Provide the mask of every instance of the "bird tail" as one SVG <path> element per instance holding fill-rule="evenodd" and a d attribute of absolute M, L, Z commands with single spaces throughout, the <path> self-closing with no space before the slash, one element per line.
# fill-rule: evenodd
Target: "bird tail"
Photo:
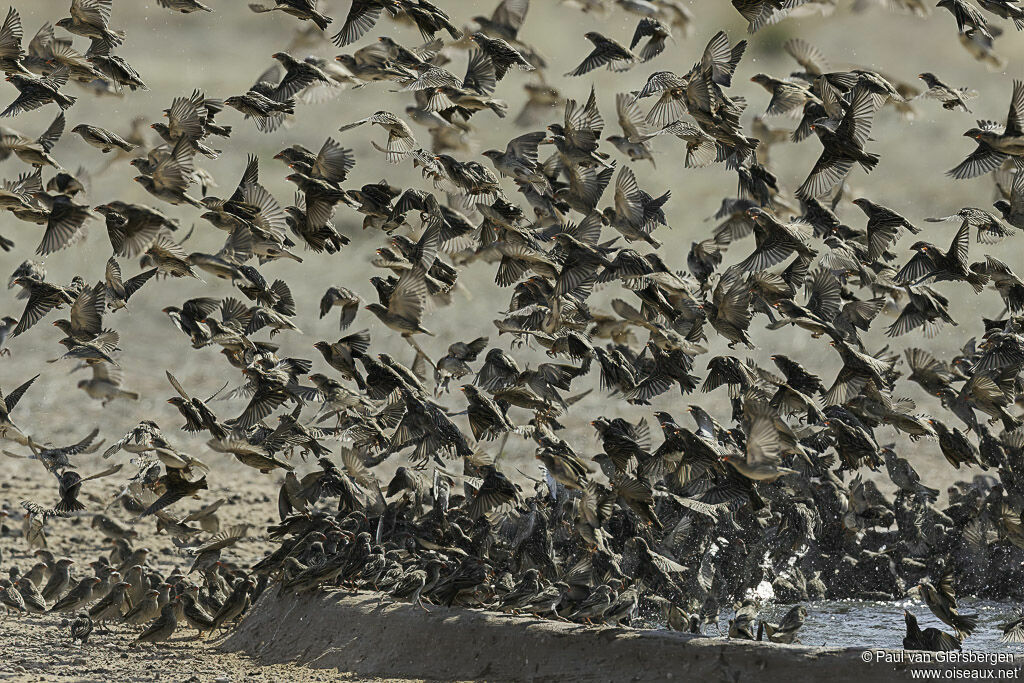
<path fill-rule="evenodd" d="M 538 173 L 531 176 L 529 180 L 530 184 L 538 194 L 543 195 L 550 192 L 551 190 L 550 184 L 546 176 L 542 173 Z M 10 245 L 13 246 L 13 241 Z"/>
<path fill-rule="evenodd" d="M 951 619 L 952 624 L 962 638 L 968 636 L 977 628 L 978 614 L 960 614 L 955 616 Z"/>
<path fill-rule="evenodd" d="M 87 509 L 85 505 L 81 503 L 76 499 L 72 498 L 64 498 L 54 508 L 57 512 L 68 513 Z"/>
<path fill-rule="evenodd" d="M 861 166 L 866 173 L 870 173 L 877 165 L 880 159 L 879 155 L 871 153 L 867 153 L 863 158 L 859 160 Z"/>
<path fill-rule="evenodd" d="M 326 30 L 328 26 L 332 21 L 332 18 L 328 17 L 317 12 L 313 13 L 312 12 L 310 17 L 318 27 L 322 30 Z"/>
<path fill-rule="evenodd" d="M 975 293 L 979 293 L 983 290 L 989 279 L 987 274 L 978 273 L 973 271 L 967 275 L 966 281 L 974 287 Z"/>
<path fill-rule="evenodd" d="M 662 208 L 671 196 L 671 191 L 666 191 L 664 194 L 652 200 L 644 207 L 646 212 L 653 212 L 654 210 Z"/>
<path fill-rule="evenodd" d="M 509 107 L 505 101 L 498 99 L 492 99 L 487 102 L 487 106 L 500 118 L 505 118 Z"/>
<path fill-rule="evenodd" d="M 1003 410 L 1000 419 L 1006 431 L 1010 432 L 1020 427 L 1022 423 L 1020 419 Z"/>
<path fill-rule="evenodd" d="M 137 392 L 125 391 L 121 391 L 120 395 L 124 398 L 131 400 L 137 400 L 141 397 Z"/>
<path fill-rule="evenodd" d="M 228 433 L 222 425 L 214 419 L 207 427 L 214 438 L 219 439 L 224 439 L 228 437 Z"/>

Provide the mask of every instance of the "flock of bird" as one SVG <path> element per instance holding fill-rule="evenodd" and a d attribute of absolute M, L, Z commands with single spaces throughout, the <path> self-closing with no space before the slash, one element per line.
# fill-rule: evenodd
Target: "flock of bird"
<path fill-rule="evenodd" d="M 10 456 L 33 459 L 55 479 L 52 499 L 3 507 L 8 521 L 20 519 L 36 564 L 0 579 L 0 600 L 9 612 L 69 613 L 73 637 L 86 641 L 94 622 L 141 626 L 140 642 L 163 642 L 184 624 L 203 634 L 228 628 L 264 590 L 372 589 L 421 606 L 457 605 L 607 624 L 660 624 L 694 633 L 717 629 L 726 609 L 731 637 L 794 643 L 808 609 L 797 603 L 778 624 L 759 617 L 761 586 L 785 604 L 827 598 L 893 599 L 914 593 L 953 632 L 924 628 L 906 612 L 907 649 L 959 649 L 978 621 L 958 607 L 956 595 L 1023 600 L 1024 427 L 1016 409 L 1024 366 L 1024 282 L 1007 263 L 972 246 L 1011 243 L 1024 218 L 1024 81 L 1013 81 L 1006 122 L 982 121 L 964 133 L 976 147 L 938 183 L 990 175 L 1000 197 L 992 209 L 969 207 L 937 220 L 959 224 L 951 240 L 889 206 L 849 194 L 847 175 L 876 168 L 887 136 L 871 137 L 874 117 L 940 105 L 951 114 L 1001 108 L 926 72 L 919 88 L 866 68 L 832 68 L 821 49 L 798 37 L 784 43 L 798 70 L 786 75 L 750 74 L 769 95 L 760 103 L 730 93 L 748 44 L 718 31 L 675 72 L 665 49 L 694 31 L 691 9 L 678 0 L 571 0 L 583 12 L 623 11 L 637 22 L 633 36 L 585 33 L 593 49 L 564 75 L 527 41 L 530 0 L 508 0 L 464 25 L 428 0 L 354 0 L 346 16 L 328 16 L 315 0 L 284 0 L 249 7 L 310 44 L 347 50 L 333 59 L 278 52 L 250 90 L 216 99 L 200 91 L 175 97 L 152 128 L 161 140 L 147 147 L 145 118 L 127 136 L 75 118 L 76 98 L 147 90 L 146 77 L 117 54 L 126 40 L 109 0 L 71 0 L 70 16 L 44 25 L 27 44 L 16 7 L 0 27 L 0 60 L 14 97 L 2 118 L 46 107 L 57 116 L 39 136 L 0 126 L 0 157 L 22 171 L 0 187 L 5 251 L 39 257 L 73 247 L 102 216 L 111 250 L 100 281 L 48 279 L 44 260 L 25 259 L 8 283 L 23 302 L 0 321 L 3 376 L 0 429 Z M 27 345 L 45 344 L 45 318 L 62 333 L 60 357 L 93 372 L 76 386 L 101 403 L 136 401 L 120 364 L 122 310 L 146 310 L 147 291 L 184 279 L 207 279 L 208 295 L 164 308 L 167 342 L 220 353 L 227 397 L 248 399 L 235 416 L 166 373 L 168 392 L 186 433 L 207 440 L 187 453 L 174 432 L 146 417 L 102 453 L 112 466 L 84 477 L 76 460 L 98 448 L 99 429 L 64 447 L 19 418 L 18 403 L 37 379 L 15 359 Z M 292 144 L 264 165 L 252 154 L 233 192 L 220 198 L 197 159 L 218 157 L 239 125 L 286 137 L 289 126 L 306 126 L 311 104 L 334 98 L 339 112 L 358 111 L 362 88 L 390 88 L 409 104 L 344 125 L 316 150 Z M 206 491 L 209 458 L 228 458 L 281 482 L 272 551 L 248 568 L 221 554 L 254 532 L 250 523 L 220 529 L 216 503 L 185 515 L 182 501 Z M 288 357 L 274 338 L 300 337 L 298 304 L 273 262 L 293 259 L 312 277 L 343 272 L 360 214 L 363 234 L 377 239 L 375 301 L 363 302 L 355 282 L 323 282 L 319 318 L 340 316 L 341 338 L 315 342 L 318 358 Z M 682 253 L 668 227 L 672 186 L 643 189 L 631 166 L 654 162 L 657 149 L 662 170 L 722 166 L 739 181 L 723 200 L 712 233 L 691 243 L 683 271 L 666 264 Z M 508 348 L 495 344 L 487 323 L 434 359 L 419 344 L 442 309 L 461 305 L 460 273 L 470 266 L 494 270 L 494 287 L 508 302 L 492 323 Z M 73 132 L 110 159 L 102 173 L 123 172 L 130 163 L 148 201 L 85 203 L 88 180 L 64 169 L 57 149 L 70 117 Z M 971 57 L 998 69 L 999 18 L 1024 29 L 1024 5 L 998 0 L 943 0 Z M 780 352 L 767 369 L 742 356 L 754 325 L 775 331 L 782 352 L 798 334 L 841 363 L 833 381 Z M 608 136 L 593 86 L 584 100 L 565 99 L 557 88 L 600 68 L 650 72 L 615 98 L 619 134 Z M 47 528 L 86 513 L 112 549 L 85 569 L 47 549 Z M 358 159 L 343 143 L 361 125 L 386 161 L 419 173 L 416 187 L 347 183 Z M 931 464 L 985 472 L 949 488 L 946 505 L 889 441 L 905 434 Z M 835 0 L 732 0 L 752 32 L 802 12 L 831 10 Z M 770 169 L 771 146 L 817 140 L 821 154 L 793 193 Z M 151 518 L 192 563 L 161 575 L 137 536 Z M 569 434 L 575 406 L 599 385 L 603 416 L 590 416 L 601 452 Z M 947 308 L 959 296 L 1000 298 L 1003 316 L 957 323 Z M 503 456 L 509 438 L 529 442 L 545 476 L 533 482 Z M 962 353 L 943 361 L 913 340 L 963 328 Z M 296 188 L 294 204 L 285 207 L 260 181 L 279 162 Z M 502 150 L 471 151 L 478 125 L 518 131 Z M 411 363 L 375 350 L 371 330 L 407 341 Z M 83 491 L 102 478 L 117 482 L 117 496 L 87 511 Z M 391 23 L 411 25 L 423 36 L 419 46 L 369 34 Z M 217 253 L 190 252 L 186 241 L 193 230 L 224 233 Z M 694 402 L 709 392 L 727 396 L 730 413 L 714 416 Z M 162 9 L 185 13 L 214 11 L 197 0 L 157 0 Z M 1003 639 L 1024 643 L 1024 618 L 1005 623 Z M 624 404 L 652 411 L 636 423 L 615 415 Z M 791 134 L 764 123 L 777 114 L 799 121 Z M 373 471 L 387 459 L 404 459 L 388 482 Z M 920 0 L 888 0 L 897 10 L 928 13 Z M 517 116 L 495 95 L 525 93 Z M 532 366 L 516 356 L 530 346 L 550 359 Z M 912 395 L 934 399 L 937 415 L 922 414 Z M 597 291 L 612 292 L 609 311 L 589 298 Z M 220 7 L 195 29 L 216 30 Z M 883 327 L 889 346 L 865 343 Z M 465 76 L 452 66 L 467 52 Z M 744 111 L 763 111 L 745 126 Z"/>

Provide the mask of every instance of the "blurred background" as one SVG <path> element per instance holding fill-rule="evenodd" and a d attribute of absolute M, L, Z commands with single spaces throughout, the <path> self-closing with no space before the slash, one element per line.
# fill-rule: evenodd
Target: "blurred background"
<path fill-rule="evenodd" d="M 1003 72 L 974 60 L 960 44 L 952 15 L 936 8 L 925 18 L 890 12 L 879 2 L 840 2 L 826 17 L 813 6 L 750 37 L 744 19 L 726 2 L 688 2 L 695 19 L 688 37 L 677 33 L 662 56 L 622 74 L 599 70 L 580 78 L 563 78 L 592 48 L 583 33 L 594 29 L 627 45 L 640 18 L 611 3 L 606 14 L 582 12 L 578 6 L 535 0 L 518 37 L 540 50 L 550 65 L 546 79 L 566 96 L 583 101 L 594 83 L 607 125 L 604 136 L 616 134 L 615 93 L 639 89 L 649 74 L 663 69 L 685 74 L 716 30 L 725 29 L 732 41 L 751 41 L 728 94 L 747 97 L 746 125 L 766 108 L 770 95 L 748 79 L 759 71 L 781 77 L 798 68 L 781 46 L 796 35 L 821 48 L 834 69 L 861 66 L 924 89 L 916 74 L 930 70 L 951 85 L 977 89 L 971 114 L 946 111 L 933 99 L 914 102 L 915 117 L 904 120 L 889 106 L 876 115 L 868 150 L 881 154 L 882 162 L 869 177 L 857 168 L 850 176 L 848 199 L 863 195 L 897 210 L 926 231 L 921 237 L 946 246 L 959 224 L 924 224 L 923 217 L 949 215 L 964 206 L 991 207 L 994 187 L 988 178 L 956 182 L 943 175 L 975 147 L 962 133 L 978 118 L 1004 120 L 1024 43 L 1011 25 L 994 47 L 1011 67 Z M 137 69 L 151 90 L 99 98 L 70 83 L 65 91 L 80 98 L 67 113 L 67 131 L 80 123 L 100 125 L 126 136 L 136 118 L 157 122 L 172 99 L 198 89 L 214 99 L 244 93 L 283 49 L 300 58 L 312 53 L 329 59 L 389 35 L 407 47 L 422 43 L 418 31 L 384 18 L 362 39 L 342 50 L 308 32 L 309 25 L 281 13 L 255 14 L 240 0 L 205 0 L 216 12 L 178 15 L 149 2 L 114 0 L 111 27 L 127 31 L 127 42 L 116 52 Z M 123 311 L 104 320 L 121 333 L 125 388 L 143 393 L 139 402 L 116 401 L 105 409 L 74 386 L 88 371 L 69 376 L 70 360 L 49 366 L 41 361 L 58 356 L 60 333 L 45 322 L 9 344 L 11 356 L 0 358 L 0 386 L 8 390 L 42 369 L 43 376 L 19 407 L 19 423 L 40 440 L 70 442 L 98 424 L 111 440 L 144 418 L 155 418 L 187 451 L 190 439 L 175 429 L 181 418 L 164 401 L 173 394 L 162 371 L 169 368 L 195 395 L 212 395 L 230 376 L 232 388 L 240 381 L 214 347 L 195 351 L 160 310 L 194 296 L 232 296 L 229 284 L 207 278 L 207 283 L 180 280 L 149 283 Z M 369 142 L 384 143 L 386 135 L 379 127 L 362 127 L 339 134 L 338 127 L 384 108 L 401 114 L 412 98 L 391 83 L 372 83 L 319 104 L 300 105 L 291 125 L 266 135 L 229 108 L 217 120 L 234 128 L 230 140 L 215 139 L 221 157 L 195 161 L 218 181 L 212 193 L 225 197 L 234 190 L 250 152 L 261 159 L 260 180 L 285 207 L 292 202 L 295 187 L 284 179 L 289 170 L 272 155 L 296 142 L 316 151 L 328 136 L 353 149 L 358 161 L 345 187 L 384 180 L 399 187 L 430 188 L 410 162 L 390 166 Z M 281 260 L 260 268 L 269 281 L 281 277 L 290 284 L 300 309 L 295 323 L 306 333 L 277 335 L 283 354 L 315 359 L 315 372 L 325 368 L 312 342 L 338 339 L 337 313 L 318 320 L 318 300 L 328 286 L 345 285 L 370 302 L 376 299 L 368 277 L 382 273 L 369 263 L 386 236 L 362 231 L 362 215 L 340 206 L 333 221 L 353 242 L 336 255 L 301 252 L 304 264 Z M 690 244 L 709 235 L 722 198 L 736 196 L 736 176 L 721 165 L 700 169 L 683 168 L 684 142 L 668 135 L 653 141 L 657 168 L 645 161 L 633 165 L 641 185 L 652 194 L 673 193 L 665 208 L 670 228 L 658 229 L 662 258 L 672 269 L 684 269 Z M 116 199 L 153 205 L 182 222 L 182 234 L 196 223 L 186 251 L 216 252 L 226 235 L 200 220 L 195 209 L 158 203 L 130 179 L 136 174 L 125 156 L 105 169 L 107 158 L 67 132 L 52 152 L 68 170 L 82 169 L 92 207 Z M 462 271 L 452 306 L 427 314 L 424 323 L 437 337 L 418 339 L 433 360 L 443 355 L 448 343 L 484 335 L 507 350 L 508 338 L 499 339 L 491 321 L 501 317 L 511 291 L 493 285 L 495 265 L 477 262 Z M 600 413 L 635 418 L 662 409 L 682 415 L 688 402 L 702 404 L 723 420 L 729 416 L 725 391 L 681 397 L 674 389 L 641 410 L 599 393 L 597 368 L 573 389 L 596 388 L 565 420 L 582 453 L 597 451 L 588 421 Z M 828 345 L 793 327 L 769 334 L 759 316 L 751 327 L 756 359 L 782 349 L 831 383 L 838 366 Z M 76 273 L 92 283 L 102 278 L 110 248 L 101 217 L 96 217 L 87 240 L 44 259 L 50 279 L 66 283 Z M 990 289 L 978 297 L 954 302 L 951 311 L 962 324 L 929 341 L 915 334 L 896 339 L 896 346 L 921 345 L 948 359 L 971 336 L 981 331 L 978 313 L 996 316 L 1002 307 L 998 295 Z M 525 131 L 512 123 L 525 100 L 524 86 L 538 75 L 513 71 L 494 94 L 509 103 L 508 119 L 481 112 L 472 119 L 474 151 L 497 147 Z M 799 144 L 779 144 L 771 149 L 772 168 L 789 193 L 802 181 L 822 150 L 814 138 Z M 3 214 L 0 233 L 18 243 L 14 251 L 0 254 L 0 274 L 10 274 L 40 240 L 39 228 Z M 386 351 L 407 364 L 413 360 L 409 346 L 363 310 L 349 331 L 370 328 L 374 352 Z M 67 16 L 67 0 L 37 0 L 18 4 L 27 42 L 41 25 Z M 4 122 L 30 137 L 39 136 L 58 112 L 52 105 Z M 442 3 L 457 26 L 468 25 L 472 16 L 491 13 L 495 3 L 446 0 Z M 920 442 L 917 462 L 942 462 L 935 472 L 921 471 L 928 485 L 941 485 L 950 472 L 934 444 Z M 504 452 L 525 472 L 535 474 L 532 443 L 513 438 Z M 343 25 L 349 2 L 320 2 L 320 11 L 334 18 L 329 35 Z M 1024 265 L 1013 240 L 990 249 L 1013 268 Z M 19 317 L 23 305 L 12 291 L 0 291 L 0 313 Z M 846 201 L 836 209 L 843 222 L 863 229 L 864 215 Z M 606 311 L 619 287 L 596 292 L 590 303 L 594 311 Z M 695 372 L 703 377 L 707 359 L 729 351 L 714 337 L 707 355 L 697 358 Z M 873 351 L 888 342 L 878 320 L 865 342 Z M 244 402 L 213 403 L 222 419 L 238 415 Z M 13 156 L 0 167 L 1 177 L 15 178 L 24 166 Z M 547 360 L 539 350 L 516 350 L 521 365 Z M 931 400 L 914 386 L 901 385 L 926 413 Z M 728 251 L 726 266 L 749 253 L 749 239 Z M 450 71 L 465 73 L 466 52 L 452 52 Z M 771 127 L 793 129 L 797 120 L 783 117 L 768 120 Z M 440 400 L 454 409 L 463 408 L 461 393 Z M 17 90 L 4 83 L 0 99 L 14 100 Z M 135 263 L 121 263 L 126 279 L 140 271 Z M 421 145 L 429 144 L 426 129 L 412 125 Z M 547 123 L 561 121 L 562 106 L 552 108 Z M 971 261 L 982 258 L 982 245 L 971 243 Z M 84 53 L 89 43 L 76 36 L 74 48 Z M 619 166 L 630 163 L 608 145 Z M 906 238 L 897 252 L 906 259 Z M 611 202 L 610 188 L 600 207 Z"/>

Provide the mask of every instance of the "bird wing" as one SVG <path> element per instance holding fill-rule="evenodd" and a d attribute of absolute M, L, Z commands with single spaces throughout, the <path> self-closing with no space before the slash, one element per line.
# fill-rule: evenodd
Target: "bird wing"
<path fill-rule="evenodd" d="M 94 287 L 86 287 L 80 292 L 70 310 L 70 318 L 73 332 L 91 336 L 101 333 L 102 328 L 102 318 L 105 306 L 105 292 L 102 286 L 98 284 Z"/>
<path fill-rule="evenodd" d="M 95 26 L 105 27 L 109 21 L 111 12 L 112 0 L 72 0 L 70 9 L 70 13 L 77 21 Z"/>
<path fill-rule="evenodd" d="M 626 138 L 631 142 L 640 136 L 648 133 L 649 129 L 644 115 L 631 94 L 627 93 L 617 93 L 616 98 L 616 107 L 618 122 L 623 131 Z"/>
<path fill-rule="evenodd" d="M 808 176 L 796 192 L 796 196 L 802 199 L 819 197 L 825 194 L 848 174 L 853 165 L 853 160 L 835 155 L 828 150 L 824 150 Z"/>
<path fill-rule="evenodd" d="M 1024 136 L 1024 81 L 1018 80 L 1014 80 L 1013 87 L 1005 131 L 1006 136 Z"/>
<path fill-rule="evenodd" d="M 402 273 L 390 297 L 388 304 L 389 312 L 412 321 L 419 321 L 425 307 L 428 293 L 427 289 L 424 269 L 417 264 L 411 269 Z"/>
<path fill-rule="evenodd" d="M 464 89 L 471 90 L 483 96 L 489 95 L 494 92 L 497 83 L 495 69 L 493 62 L 485 53 L 479 50 L 471 50 L 469 57 L 466 74 L 462 85 Z"/>
<path fill-rule="evenodd" d="M 187 401 L 190 401 L 190 397 L 185 391 L 178 381 L 168 369 L 165 373 L 168 380 L 172 386 L 181 397 Z"/>
<path fill-rule="evenodd" d="M 88 481 L 110 476 L 117 473 L 123 468 L 123 464 L 116 464 L 102 471 L 92 474 L 80 479 L 78 483 L 83 483 Z"/>
<path fill-rule="evenodd" d="M 21 43 L 23 36 L 23 30 L 20 16 L 17 10 L 11 6 L 0 30 L 0 54 L 7 58 L 14 59 L 20 58 L 23 54 Z"/>
<path fill-rule="evenodd" d="M 523 24 L 529 8 L 529 4 L 530 0 L 503 0 L 495 9 L 490 20 L 494 23 L 510 29 L 513 34 L 517 33 Z"/>
<path fill-rule="evenodd" d="M 997 169 L 1008 159 L 1009 155 L 995 150 L 985 144 L 979 143 L 976 149 L 963 161 L 954 168 L 947 171 L 947 175 L 958 180 L 973 178 L 988 173 Z"/>
<path fill-rule="evenodd" d="M 193 159 L 196 150 L 191 141 L 184 137 L 177 141 L 170 155 L 160 161 L 153 170 L 152 180 L 156 187 L 174 192 L 184 192 L 192 181 L 192 177 L 194 172 Z"/>
<path fill-rule="evenodd" d="M 783 44 L 784 50 L 808 73 L 816 75 L 829 71 L 830 67 L 824 54 L 819 48 L 800 38 L 791 38 Z"/>
<path fill-rule="evenodd" d="M 332 181 L 338 181 L 343 180 L 356 163 L 351 150 L 343 147 L 329 137 L 324 143 L 318 153 L 310 175 Z"/>
<path fill-rule="evenodd" d="M 17 325 L 13 331 L 11 336 L 17 336 L 26 331 L 40 320 L 51 310 L 55 307 L 62 304 L 63 300 L 55 290 L 37 287 L 32 289 L 24 310 Z"/>
<path fill-rule="evenodd" d="M 965 222 L 956 233 L 950 245 L 947 256 L 955 259 L 957 263 L 965 267 L 967 266 L 970 238 L 970 231 L 969 225 Z"/>
<path fill-rule="evenodd" d="M 0 391 L 0 396 L 3 400 L 6 414 L 11 412 L 15 407 L 20 399 L 39 376 L 38 374 L 27 381 L 10 392 L 5 397 Z"/>
<path fill-rule="evenodd" d="M 36 140 L 45 151 L 49 152 L 62 135 L 65 128 L 65 116 L 62 111 L 55 118 L 48 128 Z"/>
<path fill-rule="evenodd" d="M 341 30 L 331 38 L 337 47 L 343 47 L 356 41 L 374 26 L 380 16 L 383 6 L 378 4 L 378 0 L 354 0 Z"/>
<path fill-rule="evenodd" d="M 852 138 L 859 146 L 863 146 L 867 141 L 870 134 L 873 119 L 874 107 L 870 91 L 862 87 L 856 87 L 850 104 L 842 120 L 836 130 L 837 134 L 847 138 Z"/>
<path fill-rule="evenodd" d="M 235 524 L 215 534 L 204 543 L 191 551 L 191 555 L 198 555 L 205 552 L 227 548 L 233 545 L 247 536 L 251 524 Z"/>

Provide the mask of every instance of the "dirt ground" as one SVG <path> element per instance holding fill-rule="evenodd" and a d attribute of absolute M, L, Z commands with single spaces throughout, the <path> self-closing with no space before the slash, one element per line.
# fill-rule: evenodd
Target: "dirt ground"
<path fill-rule="evenodd" d="M 134 643 L 139 629 L 122 624 L 112 625 L 107 633 L 97 627 L 85 646 L 71 642 L 66 618 L 60 615 L 16 615 L 0 616 L 0 680 L 25 681 L 194 681 L 198 682 L 283 681 L 309 682 L 335 680 L 396 681 L 287 664 L 263 664 L 244 654 L 217 650 L 222 638 L 194 639 L 194 632 L 180 628 L 168 643 L 158 646 Z M 221 524 L 228 525 L 245 520 L 264 527 L 276 514 L 276 489 L 271 479 L 258 477 L 233 491 L 223 486 L 213 486 L 205 503 L 226 496 L 231 504 L 222 507 Z M 51 552 L 72 557 L 80 568 L 108 551 L 89 527 L 90 515 L 86 514 L 48 526 L 48 542 Z M 10 504 L 18 510 L 19 499 L 48 500 L 51 482 L 37 475 L 36 468 L 19 468 L 20 462 L 6 458 L 0 460 L 0 504 Z M 178 565 L 187 568 L 190 558 L 179 554 L 165 534 L 156 535 L 150 523 L 135 526 L 141 536 L 135 546 L 151 548 L 150 563 L 165 574 Z M 12 565 L 26 571 L 34 561 L 20 537 L 20 522 L 8 521 L 0 534 L 0 550 L 5 574 Z M 228 551 L 227 560 L 246 565 L 261 557 L 268 544 L 257 535 Z M 96 455 L 87 457 L 81 468 L 86 472 L 101 468 L 104 461 Z M 116 507 L 107 512 L 124 523 L 131 517 Z M 215 470 L 211 478 L 227 483 L 227 472 Z M 93 493 L 109 496 L 114 490 L 112 486 L 98 488 Z M 182 511 L 199 506 L 198 501 L 182 504 Z M 91 508 L 99 509 L 99 497 L 89 503 Z"/>

